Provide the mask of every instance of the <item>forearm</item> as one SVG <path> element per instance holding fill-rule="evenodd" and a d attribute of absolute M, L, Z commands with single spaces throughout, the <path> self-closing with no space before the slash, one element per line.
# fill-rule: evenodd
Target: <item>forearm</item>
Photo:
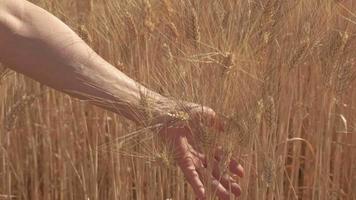
<path fill-rule="evenodd" d="M 0 20 L 0 61 L 6 64 L 14 70 L 24 74 L 44 84 L 61 91 L 84 100 L 88 100 L 99 106 L 123 115 L 132 120 L 137 122 L 142 121 L 147 121 L 149 117 L 159 117 L 167 108 L 171 106 L 169 100 L 139 84 L 111 65 L 98 55 L 81 39 L 68 27 L 58 19 L 44 10 L 26 1 L 18 0 L 14 0 L 13 3 L 9 3 L 4 16 Z M 152 116 L 147 116 L 149 112 Z"/>

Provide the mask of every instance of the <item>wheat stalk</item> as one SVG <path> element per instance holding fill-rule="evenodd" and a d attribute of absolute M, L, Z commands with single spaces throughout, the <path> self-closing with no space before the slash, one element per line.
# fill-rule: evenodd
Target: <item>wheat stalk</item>
<path fill-rule="evenodd" d="M 0 66 L 0 84 L 3 78 L 4 80 L 11 72 L 8 68 L 4 67 L 1 66 L 1 63 Z"/>
<path fill-rule="evenodd" d="M 129 35 L 133 38 L 137 39 L 138 35 L 138 30 L 136 26 L 136 24 L 132 15 L 127 11 L 125 13 L 125 17 L 126 27 L 127 25 Z"/>
<path fill-rule="evenodd" d="M 40 93 L 42 94 L 32 95 L 25 95 L 10 108 L 6 114 L 4 123 L 5 125 L 5 129 L 9 131 L 13 129 L 15 125 L 19 115 L 22 112 L 24 112 L 25 107 L 32 104 L 36 99 L 45 93 L 45 92 Z"/>
<path fill-rule="evenodd" d="M 170 23 L 166 24 L 167 27 L 171 36 L 173 37 L 174 41 L 178 41 L 176 40 L 178 39 L 180 35 L 176 26 L 173 22 L 168 22 Z"/>
<path fill-rule="evenodd" d="M 235 65 L 235 58 L 234 54 L 228 52 L 224 56 L 223 54 L 223 59 L 222 63 L 223 67 L 223 75 L 228 74 Z"/>
<path fill-rule="evenodd" d="M 79 28 L 79 33 L 78 33 L 81 38 L 87 43 L 91 44 L 93 41 L 93 40 L 90 34 L 85 25 L 80 25 Z"/>
<path fill-rule="evenodd" d="M 162 46 L 163 53 L 163 57 L 168 65 L 169 66 L 171 66 L 173 64 L 174 60 L 174 59 L 171 49 L 167 43 L 164 43 Z"/>
<path fill-rule="evenodd" d="M 150 4 L 149 0 L 144 0 L 143 2 L 144 6 L 143 11 L 144 9 L 144 26 L 150 31 L 148 32 L 153 32 L 155 28 L 155 25 L 152 20 L 153 14 L 151 3 Z"/>
<path fill-rule="evenodd" d="M 187 26 L 186 31 L 187 29 L 187 35 L 188 39 L 192 40 L 193 41 L 195 46 L 197 47 L 197 44 L 200 42 L 201 38 L 200 28 L 199 23 L 198 16 L 196 11 L 192 6 L 189 13 L 189 16 L 187 22 Z"/>
<path fill-rule="evenodd" d="M 169 18 L 173 16 L 174 10 L 172 7 L 172 4 L 170 0 L 161 0 L 161 2 L 163 5 L 165 11 L 166 11 Z"/>

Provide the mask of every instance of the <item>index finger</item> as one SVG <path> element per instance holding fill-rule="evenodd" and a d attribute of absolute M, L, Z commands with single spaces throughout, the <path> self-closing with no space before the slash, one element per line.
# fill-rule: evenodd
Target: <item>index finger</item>
<path fill-rule="evenodd" d="M 191 154 L 187 141 L 186 137 L 182 137 L 178 139 L 181 141 L 179 141 L 181 145 L 177 150 L 178 155 L 177 162 L 186 178 L 188 182 L 192 187 L 195 193 L 198 198 L 204 198 L 205 196 L 205 189 L 203 184 L 202 181 L 201 181 L 194 162 L 192 152 Z"/>
<path fill-rule="evenodd" d="M 187 156 L 178 160 L 178 164 L 183 172 L 188 182 L 192 187 L 195 193 L 198 198 L 204 198 L 205 196 L 205 189 L 203 184 L 199 177 L 199 175 L 193 161 L 193 159 L 191 156 Z"/>

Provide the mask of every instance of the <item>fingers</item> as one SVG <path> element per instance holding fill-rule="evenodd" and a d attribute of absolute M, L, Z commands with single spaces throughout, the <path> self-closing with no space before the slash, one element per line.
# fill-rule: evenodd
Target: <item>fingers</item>
<path fill-rule="evenodd" d="M 241 195 L 242 191 L 242 190 L 239 184 L 234 181 L 236 180 L 233 180 L 231 176 L 227 175 L 224 175 L 224 176 L 220 178 L 220 181 L 222 185 L 226 188 L 227 188 L 227 190 L 232 192 L 235 196 L 239 197 Z"/>
<path fill-rule="evenodd" d="M 237 161 L 233 159 L 233 160 L 230 161 L 229 168 L 231 172 L 237 175 L 242 178 L 244 175 L 244 170 L 242 166 L 243 165 L 238 164 L 238 162 Z"/>
<path fill-rule="evenodd" d="M 193 157 L 190 156 L 183 158 L 178 161 L 178 164 L 181 168 L 187 180 L 192 187 L 195 193 L 198 198 L 204 198 L 205 194 L 205 190 L 203 184 L 200 179 L 192 158 Z"/>
<path fill-rule="evenodd" d="M 207 168 L 207 159 L 205 155 L 195 150 L 188 142 L 185 149 L 190 153 L 185 155 L 178 164 L 180 165 L 188 181 L 192 186 L 199 200 L 205 197 L 205 191 L 202 182 L 199 177 L 199 175 L 208 173 L 204 168 Z M 211 185 L 214 193 L 222 200 L 228 199 L 232 198 L 232 194 L 237 197 L 241 195 L 241 188 L 239 184 L 229 175 L 222 169 L 219 169 L 219 164 L 223 159 L 224 152 L 221 148 L 217 148 L 215 154 L 215 158 L 212 164 L 212 174 L 204 177 L 211 177 Z M 243 170 L 242 166 L 238 164 L 237 160 L 231 160 L 227 166 L 232 173 L 237 175 L 241 177 L 243 176 Z"/>
<path fill-rule="evenodd" d="M 242 178 L 244 175 L 244 170 L 242 166 L 242 165 L 239 164 L 235 159 L 231 159 L 229 163 L 229 168 L 230 172 L 237 175 Z M 220 147 L 219 146 L 216 150 L 215 155 L 216 156 L 214 156 L 217 161 L 221 161 L 223 157 L 224 153 L 223 149 Z"/>
<path fill-rule="evenodd" d="M 189 145 L 191 153 L 196 157 L 200 159 L 201 162 L 203 167 L 206 168 L 207 166 L 207 159 L 205 155 L 197 151 L 190 145 Z"/>
<path fill-rule="evenodd" d="M 229 175 L 227 173 L 223 172 L 219 169 L 219 164 L 216 160 L 214 163 L 213 171 L 212 173 L 213 177 L 220 181 L 220 182 L 227 190 L 232 192 L 234 195 L 239 196 L 241 195 L 241 189 L 240 185 L 236 183 L 234 179 Z"/>
<path fill-rule="evenodd" d="M 213 179 L 212 184 L 213 190 L 216 195 L 222 200 L 230 200 L 230 194 L 220 182 L 214 178 L 211 179 Z"/>
<path fill-rule="evenodd" d="M 244 175 L 244 170 L 242 166 L 234 159 L 231 159 L 229 165 L 230 172 L 242 178 Z M 207 159 L 205 155 L 197 151 L 191 146 L 189 145 L 191 153 L 195 156 L 200 159 L 204 166 L 207 167 Z M 224 153 L 221 147 L 218 147 L 215 152 L 215 156 L 214 157 L 217 161 L 221 161 L 222 157 Z"/>
<path fill-rule="evenodd" d="M 233 181 L 233 180 L 230 176 L 226 176 L 219 178 L 215 178 L 219 176 L 210 175 L 208 171 L 201 169 L 197 172 L 206 178 L 208 178 L 210 183 L 212 195 L 219 197 L 220 200 L 229 200 L 233 198 L 233 196 L 239 196 L 241 193 L 241 189 L 239 185 Z"/>
<path fill-rule="evenodd" d="M 196 168 L 196 162 L 194 162 L 194 158 L 188 145 L 186 138 L 180 138 L 180 145 L 178 149 L 177 148 L 178 154 L 177 161 L 188 182 L 192 187 L 196 195 L 199 199 L 205 197 L 205 190 L 202 182 L 199 177 L 199 175 Z"/>
<path fill-rule="evenodd" d="M 219 157 L 213 161 L 212 175 L 213 181 L 214 179 L 212 186 L 215 193 L 216 190 L 216 194 L 222 199 L 227 198 L 229 198 L 230 192 L 234 194 L 236 196 L 240 196 L 241 194 L 241 188 L 240 186 L 231 176 L 219 169 L 219 162 L 220 158 Z M 202 168 L 206 168 L 207 166 L 206 156 L 205 155 L 198 152 L 193 149 L 191 149 L 192 154 L 196 157 L 200 159 L 200 164 L 195 166 L 203 166 Z M 237 171 L 234 169 L 238 167 L 235 166 L 236 161 L 232 161 L 231 163 L 230 161 L 231 168 L 230 166 L 230 171 Z M 239 168 L 238 173 L 233 173 L 240 176 L 241 174 L 240 170 Z M 200 167 L 197 172 L 199 173 L 203 173 Z M 216 182 L 217 180 L 217 183 L 213 183 Z"/>

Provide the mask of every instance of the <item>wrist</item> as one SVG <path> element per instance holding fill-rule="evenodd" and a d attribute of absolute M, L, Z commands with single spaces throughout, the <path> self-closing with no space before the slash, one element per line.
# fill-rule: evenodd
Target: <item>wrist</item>
<path fill-rule="evenodd" d="M 173 99 L 161 96 L 154 101 L 153 106 L 150 113 L 148 118 L 149 123 L 148 124 L 149 126 L 166 127 L 175 124 L 183 122 L 191 122 L 195 117 L 196 112 L 199 108 L 203 108 L 202 106 L 194 103 L 183 101 Z M 147 105 L 146 108 L 150 108 Z"/>

